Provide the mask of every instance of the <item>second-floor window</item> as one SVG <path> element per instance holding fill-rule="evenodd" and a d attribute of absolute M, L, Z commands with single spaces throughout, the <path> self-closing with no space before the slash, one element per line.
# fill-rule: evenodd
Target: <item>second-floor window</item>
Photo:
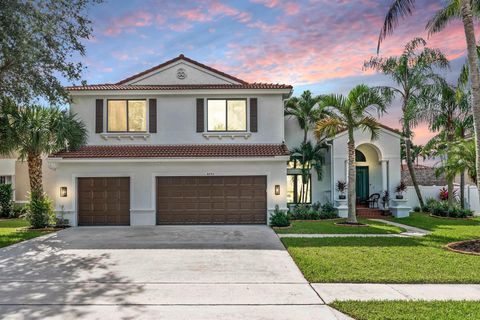
<path fill-rule="evenodd" d="M 146 100 L 108 100 L 107 117 L 107 127 L 109 132 L 147 132 L 147 111 Z"/>
<path fill-rule="evenodd" d="M 247 107 L 245 99 L 209 99 L 207 102 L 207 125 L 208 131 L 247 131 Z"/>

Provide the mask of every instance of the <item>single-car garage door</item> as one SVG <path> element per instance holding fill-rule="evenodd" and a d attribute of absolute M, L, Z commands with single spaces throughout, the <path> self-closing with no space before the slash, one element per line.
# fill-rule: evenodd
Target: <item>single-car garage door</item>
<path fill-rule="evenodd" d="M 266 224 L 266 176 L 193 176 L 191 177 L 157 177 L 157 207 L 156 218 L 157 224 Z"/>
<path fill-rule="evenodd" d="M 78 178 L 78 226 L 123 225 L 130 225 L 130 179 L 127 177 L 94 177 L 90 178 Z"/>

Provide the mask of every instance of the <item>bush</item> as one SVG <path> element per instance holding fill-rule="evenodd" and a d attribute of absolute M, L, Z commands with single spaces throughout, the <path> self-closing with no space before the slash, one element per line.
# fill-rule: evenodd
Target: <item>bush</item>
<path fill-rule="evenodd" d="M 419 213 L 417 212 L 421 212 L 421 207 L 419 206 L 415 206 L 413 209 L 413 211 Z"/>
<path fill-rule="evenodd" d="M 11 184 L 0 184 L 0 217 L 8 217 L 12 214 L 13 200 L 13 189 Z"/>
<path fill-rule="evenodd" d="M 288 215 L 286 212 L 279 210 L 279 206 L 277 205 L 276 204 L 274 212 L 270 217 L 270 225 L 273 227 L 286 227 L 290 225 L 290 223 Z"/>
<path fill-rule="evenodd" d="M 27 207 L 24 205 L 18 204 L 14 204 L 13 207 L 12 214 L 11 212 L 10 218 L 16 218 L 25 217 L 27 212 Z"/>
<path fill-rule="evenodd" d="M 465 218 L 473 216 L 473 211 L 466 209 L 462 209 L 458 204 L 452 205 L 454 206 L 449 207 L 448 202 L 444 201 L 439 201 L 433 200 L 435 201 L 430 201 L 429 206 L 429 212 L 433 215 L 441 217 L 460 218 Z"/>
<path fill-rule="evenodd" d="M 293 208 L 289 213 L 289 218 L 292 220 L 313 220 L 332 219 L 338 217 L 336 210 L 332 204 L 328 202 L 322 205 L 318 202 L 311 205 L 305 204 L 300 204 Z"/>
<path fill-rule="evenodd" d="M 29 195 L 29 201 L 26 207 L 27 213 L 25 218 L 29 221 L 33 228 L 43 228 L 49 225 L 54 225 L 56 219 L 53 207 L 52 202 L 45 193 L 41 193 L 37 191 L 32 191 Z"/>
<path fill-rule="evenodd" d="M 438 201 L 439 200 L 437 200 L 433 198 L 427 198 L 424 205 L 423 210 L 423 212 L 430 213 L 431 211 L 432 206 L 435 206 Z"/>

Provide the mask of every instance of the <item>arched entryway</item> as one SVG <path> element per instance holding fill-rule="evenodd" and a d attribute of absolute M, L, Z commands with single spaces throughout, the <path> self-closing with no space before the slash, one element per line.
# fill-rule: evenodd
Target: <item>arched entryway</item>
<path fill-rule="evenodd" d="M 374 194 L 382 195 L 385 190 L 384 189 L 387 184 L 384 181 L 382 164 L 381 160 L 382 156 L 380 150 L 375 145 L 368 143 L 357 146 L 356 151 L 356 189 L 357 203 L 362 204 L 366 204 L 369 197 Z"/>

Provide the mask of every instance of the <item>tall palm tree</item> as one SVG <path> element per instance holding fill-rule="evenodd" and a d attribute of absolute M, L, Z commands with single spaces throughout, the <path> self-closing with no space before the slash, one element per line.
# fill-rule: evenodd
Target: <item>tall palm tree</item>
<path fill-rule="evenodd" d="M 376 56 L 365 62 L 364 67 L 367 69 L 372 69 L 389 77 L 395 82 L 396 87 L 391 87 L 385 86 L 380 88 L 386 94 L 395 96 L 401 100 L 403 116 L 401 120 L 403 137 L 405 141 L 405 149 L 407 166 L 420 204 L 423 208 L 424 202 L 417 181 L 413 164 L 412 155 L 412 140 L 413 134 L 412 130 L 421 120 L 422 110 L 427 108 L 431 110 L 431 105 L 437 101 L 437 97 L 444 84 L 444 80 L 440 76 L 435 73 L 435 69 L 447 68 L 449 64 L 447 59 L 441 51 L 426 47 L 426 43 L 424 39 L 420 38 L 416 38 L 406 44 L 403 53 L 399 56 L 384 58 Z"/>
<path fill-rule="evenodd" d="M 313 168 L 317 173 L 317 179 L 320 180 L 322 179 L 323 173 L 322 167 L 324 163 L 324 152 L 325 146 L 320 143 L 314 145 L 311 141 L 307 141 L 304 145 L 302 142 L 301 146 L 290 150 L 291 154 L 291 160 L 296 161 L 300 164 L 301 168 L 302 182 L 302 186 L 300 191 L 299 204 L 307 201 L 310 192 L 309 188 L 310 174 Z"/>
<path fill-rule="evenodd" d="M 27 161 L 30 182 L 30 186 L 32 194 L 43 195 L 42 176 L 42 158 L 47 155 L 69 148 L 74 149 L 86 144 L 87 132 L 84 125 L 81 121 L 77 120 L 75 115 L 55 107 L 50 108 L 38 106 L 17 107 L 9 98 L 3 98 L 0 102 L 0 144 L 0 154 L 5 155 L 18 154 L 20 160 Z"/>
<path fill-rule="evenodd" d="M 318 104 L 319 96 L 313 96 L 312 91 L 306 90 L 308 91 L 304 91 L 300 97 L 293 97 L 286 101 L 284 112 L 285 116 L 293 117 L 297 119 L 298 123 L 304 134 L 302 144 L 306 144 L 308 139 L 308 134 L 314 125 L 316 121 L 324 116 L 323 110 L 320 109 Z"/>
<path fill-rule="evenodd" d="M 477 186 L 480 190 L 480 82 L 479 59 L 477 52 L 474 24 L 474 19 L 480 16 L 480 0 L 449 0 L 446 6 L 439 10 L 431 20 L 427 24 L 426 28 L 430 34 L 436 33 L 441 31 L 451 22 L 457 19 L 461 19 L 464 27 L 465 36 L 467 47 L 467 57 L 469 69 L 469 77 L 471 86 L 472 100 L 472 111 L 474 122 L 476 150 L 476 162 Z M 377 49 L 377 53 L 381 43 L 388 35 L 392 34 L 394 30 L 399 24 L 399 19 L 412 15 L 416 0 L 394 0 L 388 10 L 379 36 Z"/>
<path fill-rule="evenodd" d="M 379 125 L 373 113 L 381 114 L 385 111 L 386 107 L 390 101 L 389 97 L 381 94 L 377 90 L 370 88 L 365 85 L 358 85 L 351 90 L 346 96 L 333 94 L 331 95 L 322 96 L 319 101 L 319 105 L 330 112 L 330 116 L 316 122 L 315 135 L 319 140 L 325 137 L 333 137 L 341 130 L 347 130 L 348 134 L 348 215 L 347 221 L 350 223 L 357 223 L 356 214 L 356 193 L 355 189 L 356 179 L 355 146 L 354 131 L 358 129 L 370 132 L 372 140 L 378 139 Z"/>

